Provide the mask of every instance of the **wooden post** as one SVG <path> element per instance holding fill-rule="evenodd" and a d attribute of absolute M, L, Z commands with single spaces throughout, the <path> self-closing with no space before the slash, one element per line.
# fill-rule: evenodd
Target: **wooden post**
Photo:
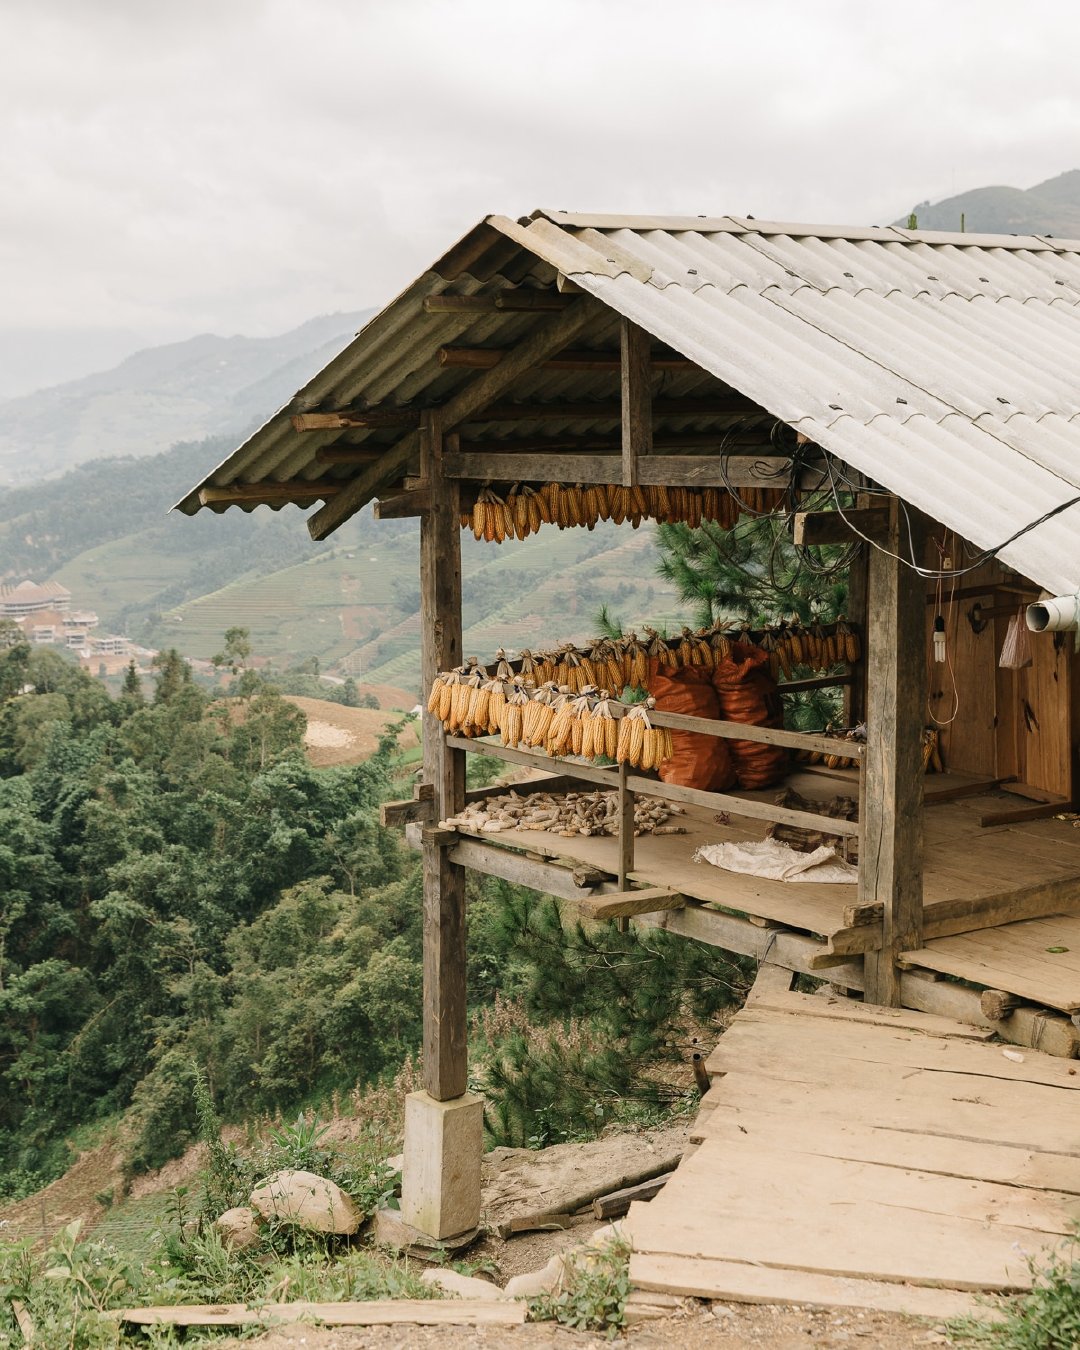
<path fill-rule="evenodd" d="M 921 746 L 925 698 L 925 583 L 910 565 L 891 555 L 909 556 L 909 546 L 898 503 L 892 502 L 886 550 L 870 547 L 868 560 L 866 657 L 868 734 L 861 813 L 858 903 L 883 905 L 883 942 L 881 951 L 865 955 L 865 1001 L 886 1006 L 900 1006 L 900 973 L 895 962 L 898 952 L 921 946 L 923 898 L 923 778 Z"/>
<path fill-rule="evenodd" d="M 423 1056 L 425 1089 L 431 1097 L 441 1102 L 464 1094 L 467 1084 L 465 967 L 465 868 L 450 862 L 447 849 L 433 836 L 423 838 L 424 931 L 423 936 Z M 431 508 L 421 516 L 420 564 L 422 608 L 422 691 L 425 696 L 438 672 L 462 664 L 459 485 L 442 477 L 442 429 L 438 412 L 427 413 L 422 438 L 422 470 L 430 494 Z M 438 719 L 425 711 L 423 731 L 424 782 L 433 786 L 435 822 L 457 814 L 465 804 L 465 754 L 446 745 Z"/>
<path fill-rule="evenodd" d="M 625 893 L 629 887 L 629 874 L 634 870 L 635 838 L 635 811 L 636 795 L 628 786 L 628 765 L 624 762 L 619 764 L 618 797 L 618 839 L 619 853 L 618 874 L 619 890 Z M 617 922 L 620 931 L 628 931 L 629 920 L 621 917 Z"/>
<path fill-rule="evenodd" d="M 638 482 L 638 458 L 652 453 L 651 367 L 650 359 L 651 339 L 650 333 L 622 317 L 620 327 L 622 451 L 622 485 L 635 486 Z"/>
<path fill-rule="evenodd" d="M 867 554 L 872 545 L 862 544 L 855 553 L 849 566 L 846 616 L 855 626 L 865 644 L 866 638 L 868 560 Z M 845 725 L 852 726 L 862 722 L 866 714 L 866 662 L 861 660 L 852 669 L 852 680 L 844 689 L 844 711 Z"/>

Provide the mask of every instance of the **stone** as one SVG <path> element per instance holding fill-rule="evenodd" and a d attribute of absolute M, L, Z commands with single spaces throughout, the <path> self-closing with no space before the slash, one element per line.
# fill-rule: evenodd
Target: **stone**
<path fill-rule="evenodd" d="M 560 1254 L 552 1257 L 543 1268 L 512 1277 L 504 1288 L 504 1295 L 509 1298 L 530 1298 L 538 1295 L 555 1291 L 562 1281 L 566 1267 L 564 1255 Z"/>
<path fill-rule="evenodd" d="M 476 1277 L 468 1276 L 454 1271 L 433 1268 L 423 1271 L 420 1277 L 422 1283 L 440 1289 L 444 1292 L 465 1299 L 501 1299 L 506 1297 L 503 1290 L 491 1282 Z"/>
<path fill-rule="evenodd" d="M 483 1098 L 469 1093 L 441 1102 L 422 1091 L 407 1095 L 405 1109 L 405 1138 L 401 1204 L 402 1219 L 418 1231 L 439 1240 L 477 1228 L 480 1220 L 481 1184 L 481 1161 L 483 1150 Z"/>
<path fill-rule="evenodd" d="M 435 1252 L 453 1253 L 467 1247 L 480 1236 L 480 1228 L 476 1227 L 461 1234 L 452 1235 L 440 1240 L 423 1233 L 406 1223 L 399 1210 L 384 1208 L 375 1213 L 373 1225 L 373 1239 L 377 1246 L 407 1252 L 414 1251 L 424 1254 Z"/>
<path fill-rule="evenodd" d="M 231 1208 L 220 1215 L 213 1223 L 220 1233 L 222 1245 L 241 1250 L 260 1242 L 259 1216 L 254 1209 L 245 1206 Z"/>
<path fill-rule="evenodd" d="M 616 1221 L 598 1228 L 588 1239 L 585 1245 L 590 1248 L 601 1248 L 614 1241 L 624 1242 L 628 1246 L 633 1246 L 630 1236 L 621 1221 Z"/>
<path fill-rule="evenodd" d="M 286 1169 L 271 1176 L 251 1193 L 250 1203 L 264 1218 L 290 1223 L 317 1232 L 346 1235 L 357 1232 L 363 1218 L 350 1198 L 333 1181 L 302 1170 Z"/>

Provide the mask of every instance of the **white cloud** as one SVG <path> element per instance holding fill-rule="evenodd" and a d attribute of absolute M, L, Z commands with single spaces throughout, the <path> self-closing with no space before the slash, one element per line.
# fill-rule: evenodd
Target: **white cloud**
<path fill-rule="evenodd" d="M 184 0 L 0 1 L 6 75 L 0 90 L 0 273 L 7 326 L 126 329 L 158 339 L 202 330 L 272 332 L 320 312 L 382 303 L 488 210 L 518 214 L 540 205 L 586 209 L 753 213 L 760 217 L 881 223 L 918 201 L 993 182 L 1025 186 L 1075 166 L 1080 100 L 1072 68 L 1080 11 L 1063 0 L 1020 14 L 1012 4 L 790 0 L 548 0 L 542 7 L 501 0 Z"/>

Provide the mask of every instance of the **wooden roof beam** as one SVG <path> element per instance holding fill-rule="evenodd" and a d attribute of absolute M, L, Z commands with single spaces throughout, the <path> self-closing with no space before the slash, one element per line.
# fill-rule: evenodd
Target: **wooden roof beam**
<path fill-rule="evenodd" d="M 486 481 L 509 482 L 618 483 L 622 482 L 622 456 L 618 455 L 546 454 L 525 461 L 519 455 L 481 454 L 448 452 L 443 456 L 447 478 L 469 480 L 482 483 Z M 644 485 L 786 488 L 791 480 L 791 460 L 784 456 L 757 455 L 740 457 L 657 455 L 644 456 L 638 463 L 638 481 Z"/>
<path fill-rule="evenodd" d="M 584 349 L 576 350 L 566 349 L 535 363 L 538 367 L 548 370 L 577 371 L 606 371 L 619 372 L 621 368 L 621 353 Z M 457 346 L 444 346 L 438 350 L 438 362 L 441 367 L 452 368 L 490 369 L 499 365 L 507 353 L 505 349 Z M 696 369 L 696 363 L 679 355 L 653 355 L 650 359 L 651 371 L 683 371 Z"/>
<path fill-rule="evenodd" d="M 620 452 L 624 446 L 621 436 L 603 435 L 559 435 L 552 437 L 538 437 L 507 439 L 462 439 L 459 449 L 468 453 L 523 454 Z M 735 453 L 734 447 L 749 446 L 757 453 L 772 451 L 768 435 L 747 432 L 740 438 L 729 432 L 673 433 L 652 437 L 652 451 L 702 449 L 719 455 Z M 353 462 L 335 458 L 331 462 Z"/>
<path fill-rule="evenodd" d="M 469 417 L 470 422 L 522 421 L 527 420 L 620 419 L 621 403 L 599 400 L 583 400 L 560 403 L 495 403 Z M 291 417 L 293 430 L 303 432 L 349 429 L 410 428 L 418 426 L 425 408 L 381 408 L 299 413 Z M 653 400 L 654 417 L 697 417 L 746 415 L 768 417 L 768 412 L 741 394 L 732 391 L 713 397 L 679 397 Z"/>
<path fill-rule="evenodd" d="M 200 505 L 267 504 L 311 503 L 317 500 L 328 500 L 341 492 L 346 484 L 341 480 L 294 480 L 281 482 L 237 483 L 224 486 L 207 486 L 199 490 Z"/>
<path fill-rule="evenodd" d="M 496 400 L 524 373 L 538 366 L 553 353 L 566 347 L 604 309 L 593 297 L 581 296 L 562 313 L 552 317 L 543 316 L 517 346 L 502 355 L 497 366 L 487 370 L 460 390 L 442 409 L 442 427 L 448 432 Z M 370 465 L 348 484 L 348 488 L 308 519 L 309 532 L 314 540 L 324 539 L 365 504 L 385 482 L 403 472 L 420 445 L 418 428 L 404 436 L 375 463 Z"/>
<path fill-rule="evenodd" d="M 424 308 L 426 313 L 443 314 L 507 312 L 563 311 L 572 303 L 573 297 L 556 292 L 538 289 L 519 289 L 515 288 L 501 291 L 493 295 L 446 295 L 430 296 L 424 299 Z"/>

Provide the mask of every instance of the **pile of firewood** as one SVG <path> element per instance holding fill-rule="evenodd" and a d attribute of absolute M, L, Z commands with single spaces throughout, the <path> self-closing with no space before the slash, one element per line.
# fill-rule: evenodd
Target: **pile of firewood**
<path fill-rule="evenodd" d="M 563 794 L 537 792 L 522 795 L 512 791 L 471 803 L 458 815 L 439 822 L 440 827 L 482 833 L 496 833 L 508 830 L 534 831 L 556 833 L 564 837 L 618 835 L 618 794 L 613 791 L 574 792 Z M 666 823 L 671 816 L 684 814 L 683 808 L 660 800 L 638 799 L 635 803 L 635 836 L 650 834 L 667 835 L 686 833 L 685 826 Z"/>

